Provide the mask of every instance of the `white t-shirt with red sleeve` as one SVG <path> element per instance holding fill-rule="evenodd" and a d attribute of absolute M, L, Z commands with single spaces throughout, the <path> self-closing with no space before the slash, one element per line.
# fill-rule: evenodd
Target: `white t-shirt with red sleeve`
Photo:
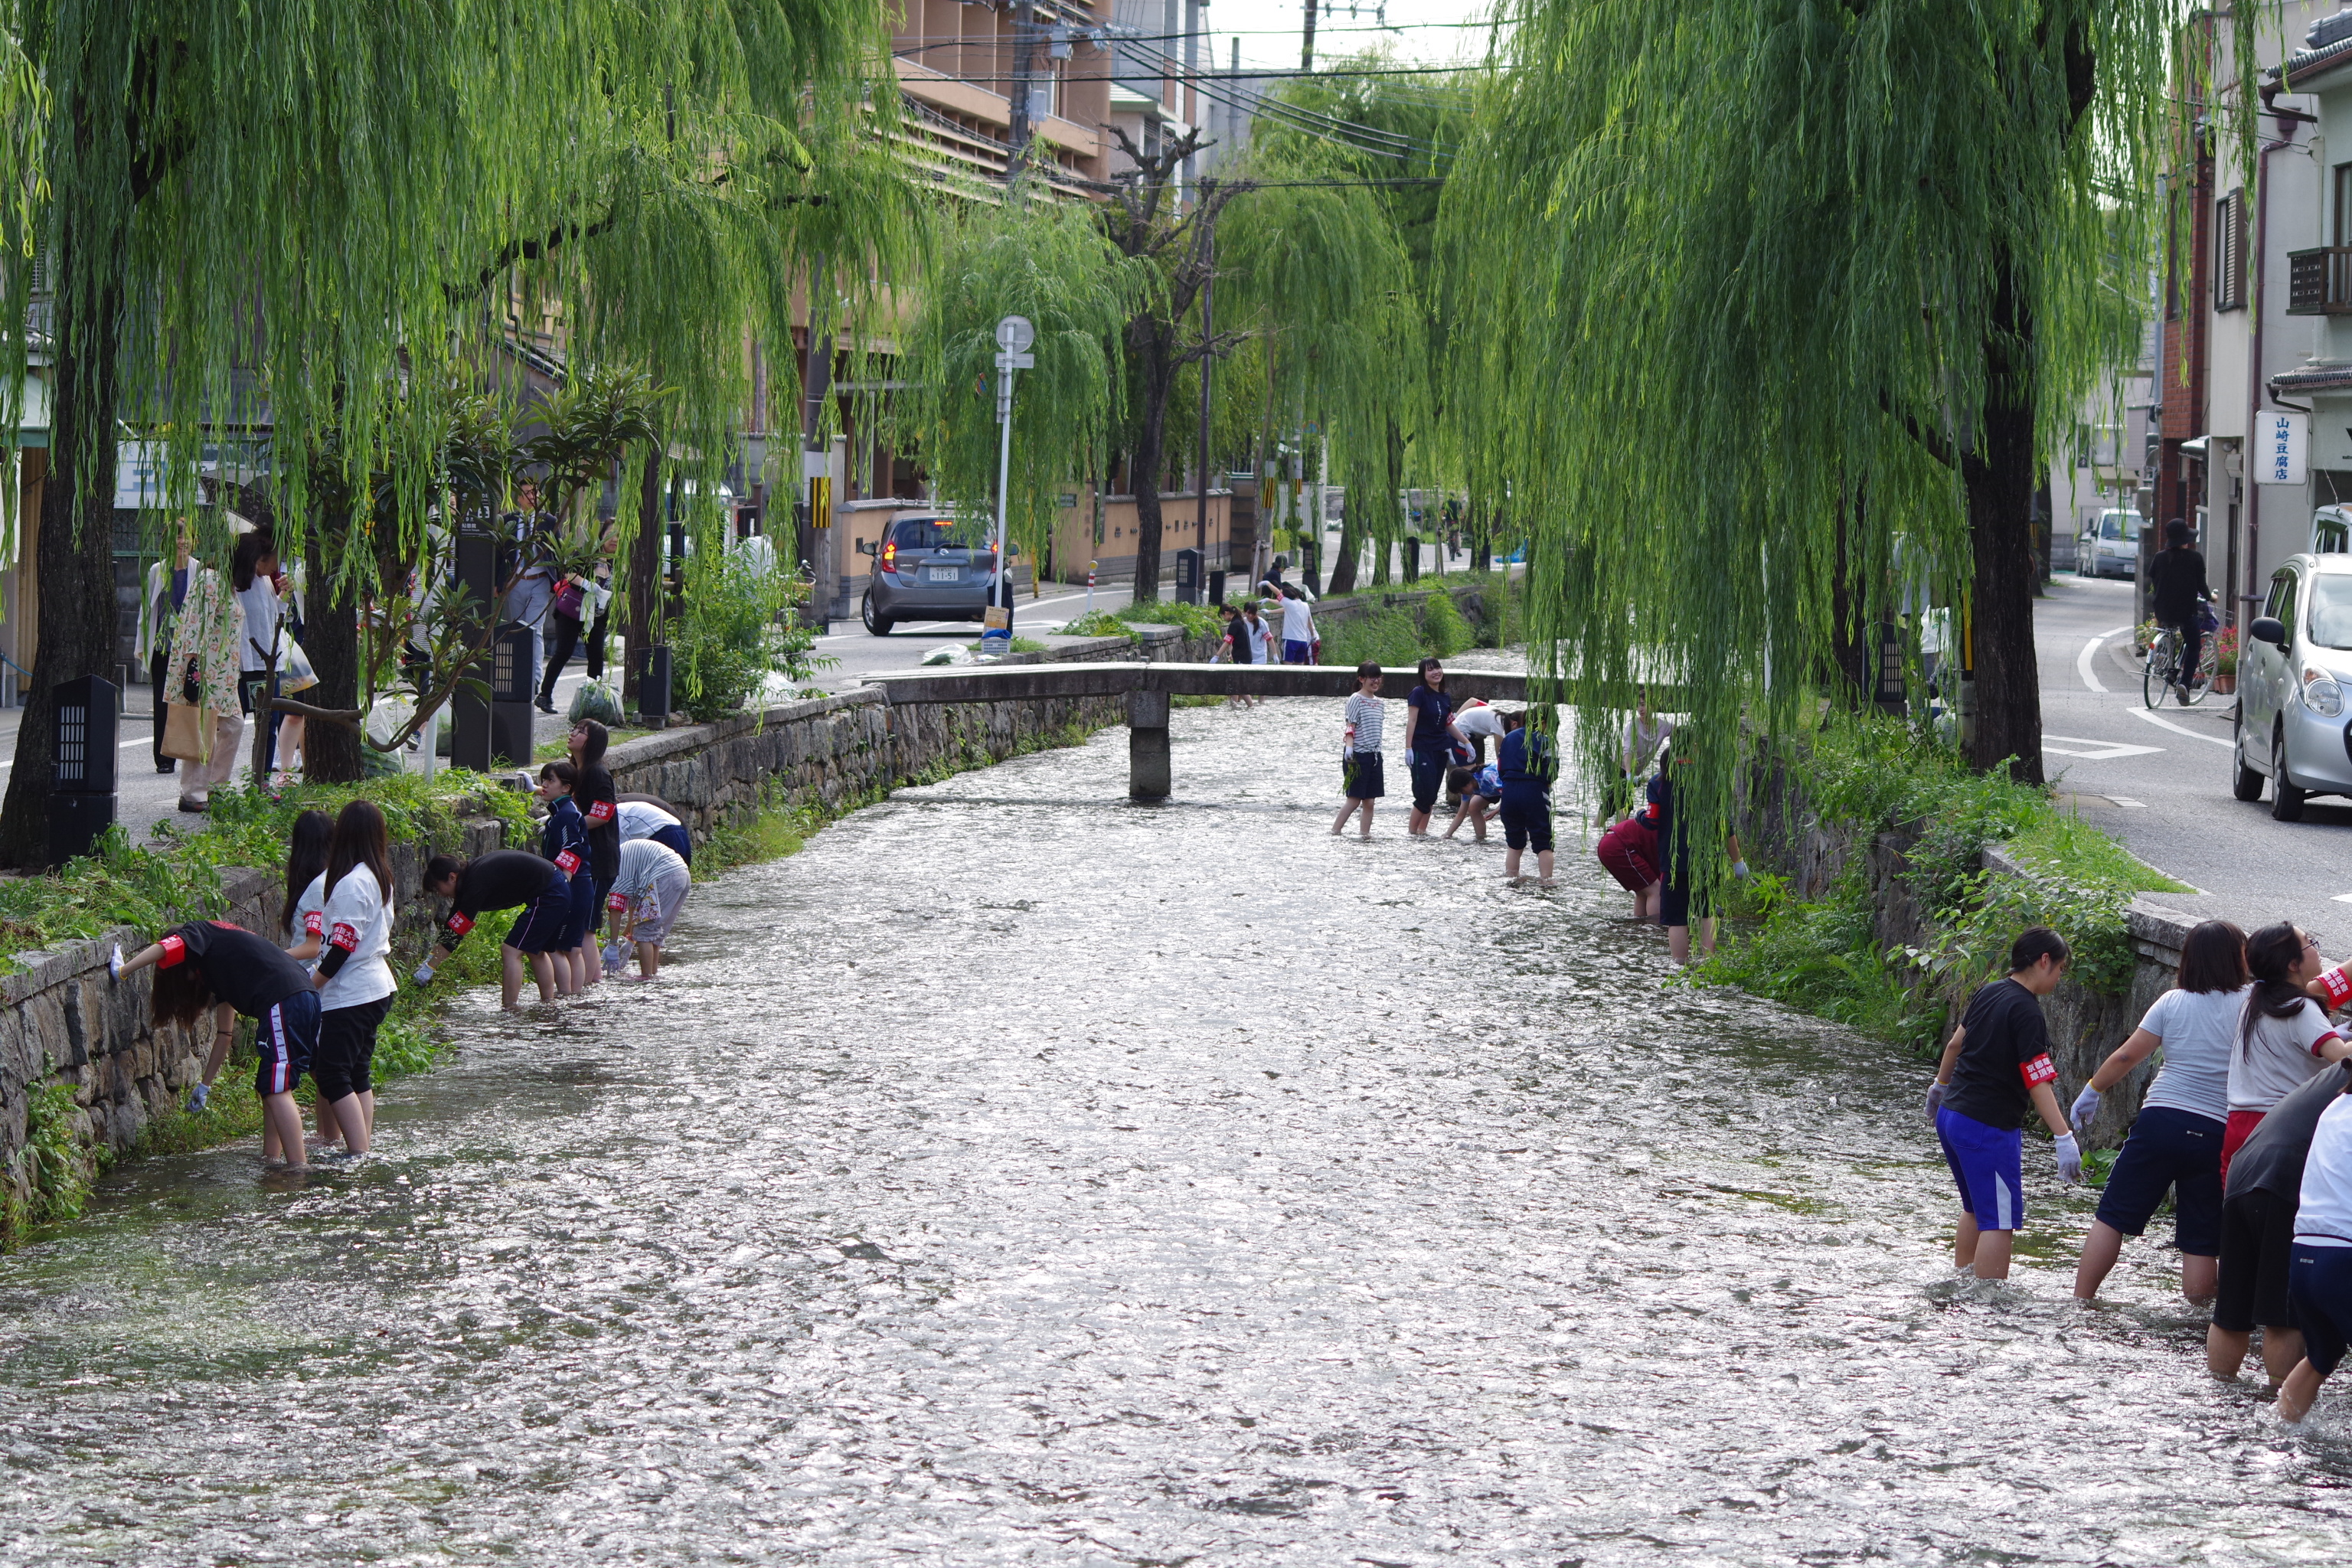
<path fill-rule="evenodd" d="M 2341 1037 L 2319 1004 L 2305 997 L 2294 1014 L 2285 1017 L 2256 1016 L 2246 1037 L 2233 1044 L 2229 1065 L 2228 1105 L 2231 1111 L 2266 1111 L 2328 1064 L 2318 1053 L 2324 1046 Z"/>

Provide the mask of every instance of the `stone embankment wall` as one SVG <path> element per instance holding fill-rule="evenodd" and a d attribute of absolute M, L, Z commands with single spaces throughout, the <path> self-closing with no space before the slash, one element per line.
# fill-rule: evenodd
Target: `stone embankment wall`
<path fill-rule="evenodd" d="M 1781 769 L 1753 780 L 1742 817 L 1742 845 L 1752 860 L 1790 879 L 1793 894 L 1807 899 L 1820 899 L 1858 858 L 1863 862 L 1871 889 L 1874 941 L 1884 952 L 1927 945 L 1936 933 L 1904 876 L 1921 830 L 1912 824 L 1872 828 L 1848 822 L 1825 822 L 1808 807 L 1801 784 Z M 2063 1089 L 2068 1098 L 2131 1032 L 2150 1005 L 2174 984 L 2183 942 L 2196 920 L 2139 896 L 2125 910 L 2136 962 L 2127 990 L 2120 994 L 2095 991 L 2069 978 L 2043 1003 Z M 2104 1097 L 2099 1115 L 2085 1131 L 2085 1147 L 2116 1147 L 2137 1114 L 2153 1074 L 2142 1069 Z M 2024 877 L 2030 874 L 1996 847 L 1982 853 L 1981 865 L 1998 876 Z M 1944 1038 L 1955 1025 L 1964 998 L 1948 997 Z"/>
<path fill-rule="evenodd" d="M 838 811 L 907 781 L 1003 760 L 1077 729 L 1089 731 L 1126 721 L 1122 697 L 887 706 L 877 689 L 863 689 L 642 737 L 613 748 L 607 762 L 622 791 L 657 794 L 685 812 L 698 838 L 706 837 L 728 816 L 777 800 Z M 152 1120 L 185 1098 L 211 1040 L 151 1026 L 149 975 L 113 986 L 106 974 L 107 954 L 117 940 L 130 951 L 155 935 L 123 928 L 96 941 L 15 956 L 24 972 L 0 979 L 0 1200 L 26 1200 L 32 1176 L 25 1157 L 32 1097 L 50 1082 L 70 1086 L 80 1123 L 70 1130 L 88 1150 L 128 1151 Z M 416 894 L 423 862 L 436 853 L 480 854 L 499 846 L 500 824 L 488 818 L 466 823 L 458 844 L 397 843 L 392 847 L 400 903 L 398 952 L 420 952 L 436 906 Z M 1145 626 L 1143 643 L 1121 637 L 1057 639 L 1047 655 L 1013 656 L 1018 662 L 1203 659 L 1212 646 L 1187 641 L 1174 626 Z M 262 932 L 277 930 L 283 873 L 274 869 L 226 872 L 224 919 Z"/>

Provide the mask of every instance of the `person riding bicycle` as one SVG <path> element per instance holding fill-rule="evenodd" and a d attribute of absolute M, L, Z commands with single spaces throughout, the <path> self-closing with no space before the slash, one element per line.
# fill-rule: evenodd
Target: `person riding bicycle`
<path fill-rule="evenodd" d="M 2190 682 L 2201 683 L 2199 668 L 2204 637 L 2203 606 L 2210 597 L 2203 556 L 2192 546 L 2192 531 L 2186 521 L 2176 517 L 2166 524 L 2167 548 L 2154 555 L 2148 572 L 2153 618 L 2179 636 L 2182 654 L 2172 683 L 2183 706 L 2190 702 Z"/>

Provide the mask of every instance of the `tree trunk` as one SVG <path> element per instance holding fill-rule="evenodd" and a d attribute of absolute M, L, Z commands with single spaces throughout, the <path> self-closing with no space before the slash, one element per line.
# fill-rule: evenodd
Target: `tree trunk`
<path fill-rule="evenodd" d="M 625 617 L 624 626 L 626 657 L 623 671 L 623 707 L 633 711 L 638 698 L 642 650 L 650 646 L 656 600 L 658 590 L 658 563 L 662 533 L 660 472 L 662 448 L 657 442 L 646 453 L 641 477 L 637 531 L 628 548 Z"/>
<path fill-rule="evenodd" d="M 1360 510 L 1352 496 L 1343 505 L 1342 530 L 1337 555 L 1325 591 L 1326 595 L 1343 595 L 1355 591 L 1362 543 L 1358 520 Z"/>
<path fill-rule="evenodd" d="M 1991 328 L 1986 343 L 1987 391 L 1978 441 L 1961 465 L 1973 549 L 1972 596 L 1966 635 L 1974 649 L 1972 766 L 1987 772 L 2007 762 L 2011 778 L 2029 784 L 2042 783 L 2038 669 L 2032 610 L 2038 568 L 2032 549 L 2032 499 L 2037 482 L 2031 360 L 2036 324 L 2019 295 L 2014 274 L 2004 259 L 2000 265 Z"/>
<path fill-rule="evenodd" d="M 90 317 L 58 333 L 50 449 L 37 535 L 38 638 L 5 802 L 0 804 L 0 864 L 34 868 L 45 864 L 47 847 L 47 802 L 51 778 L 55 686 L 92 673 L 113 679 L 116 610 L 113 578 L 111 486 L 114 471 L 111 427 L 116 400 L 120 291 L 110 288 L 101 293 Z M 66 289 L 60 301 L 85 299 L 82 289 Z M 96 411 L 95 429 L 84 426 L 85 410 Z M 68 276 L 66 257 L 60 253 L 56 276 Z"/>
<path fill-rule="evenodd" d="M 1172 384 L 1168 345 L 1158 334 L 1156 321 L 1149 332 L 1137 332 L 1141 400 L 1137 441 L 1129 461 L 1137 509 L 1138 541 L 1132 597 L 1136 603 L 1156 602 L 1159 598 L 1162 531 L 1160 483 L 1165 455 L 1165 419 Z"/>
<path fill-rule="evenodd" d="M 1867 626 L 1868 616 L 1867 595 L 1857 595 L 1849 547 L 1852 502 L 1841 500 L 1836 521 L 1832 580 L 1832 645 L 1839 688 L 1847 709 L 1858 710 L 1865 705 L 1870 696 Z"/>
<path fill-rule="evenodd" d="M 299 700 L 330 710 L 349 710 L 360 707 L 361 652 L 358 633 L 358 606 L 349 586 L 336 587 L 328 547 L 341 544 L 351 536 L 349 516 L 326 515 L 306 533 L 306 580 L 311 585 L 304 647 L 319 679 L 318 686 Z M 311 783 L 355 783 L 362 777 L 362 742 L 360 731 L 314 719 L 303 727 L 304 777 Z"/>

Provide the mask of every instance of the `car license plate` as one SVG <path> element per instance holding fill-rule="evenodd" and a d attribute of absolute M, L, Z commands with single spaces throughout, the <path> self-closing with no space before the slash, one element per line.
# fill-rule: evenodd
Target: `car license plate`
<path fill-rule="evenodd" d="M 951 567 L 931 567 L 926 569 L 925 577 L 926 581 L 937 583 L 950 583 L 959 581 L 962 574 L 959 569 Z"/>

